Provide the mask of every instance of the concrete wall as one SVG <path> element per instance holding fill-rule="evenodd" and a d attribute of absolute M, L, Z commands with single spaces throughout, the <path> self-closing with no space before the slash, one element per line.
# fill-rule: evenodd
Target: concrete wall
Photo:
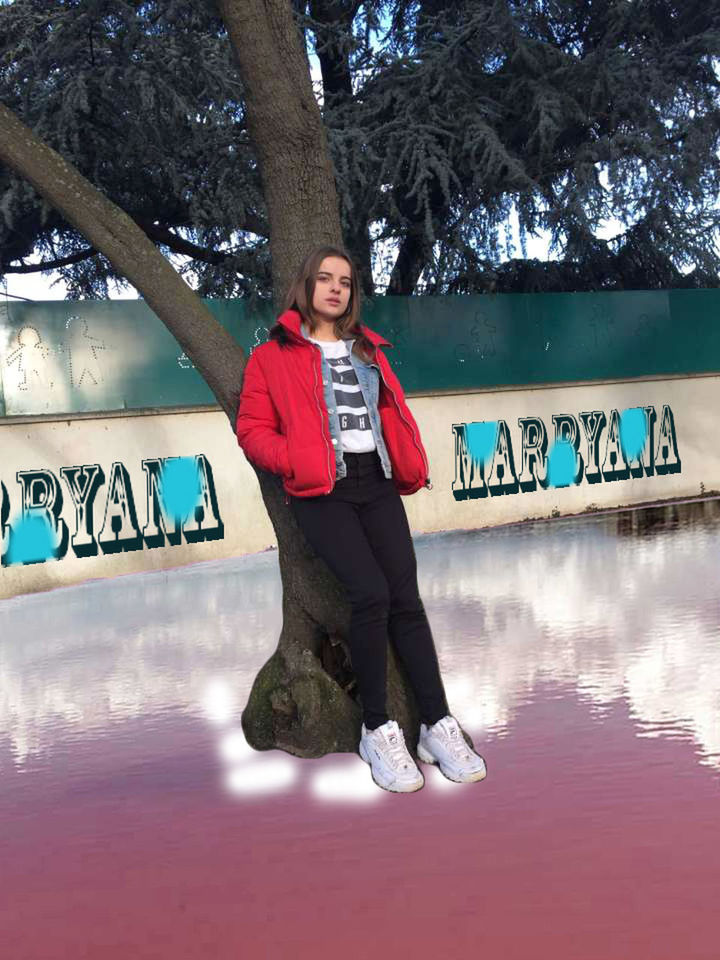
<path fill-rule="evenodd" d="M 164 569 L 264 550 L 277 545 L 253 472 L 237 444 L 226 415 L 213 409 L 156 413 L 90 414 L 69 419 L 9 418 L 0 422 L 0 515 L 4 561 L 0 569 L 0 598 L 139 571 Z M 521 520 L 680 497 L 694 497 L 720 489 L 720 449 L 717 443 L 720 375 L 493 390 L 408 397 L 429 457 L 432 488 L 403 499 L 413 534 L 488 526 Z M 523 442 L 519 419 L 538 418 L 547 430 L 549 455 L 556 434 L 571 438 L 573 418 L 578 426 L 576 442 L 579 479 L 567 486 L 527 489 L 530 465 L 523 471 Z M 165 532 L 155 484 L 160 458 L 197 457 L 206 518 L 177 530 L 169 520 Z M 55 517 L 53 549 L 61 554 L 39 562 L 7 563 L 10 527 L 19 523 L 24 489 L 28 504 L 45 504 Z M 614 436 L 618 416 L 627 408 L 644 408 L 654 429 L 641 461 L 630 462 L 627 479 L 610 479 L 626 463 Z M 467 425 L 483 422 L 499 423 L 491 456 L 481 465 Z M 75 508 L 69 487 L 74 481 L 79 502 L 86 482 L 94 482 L 96 491 L 86 518 Z M 594 458 L 591 453 L 581 413 L 591 424 L 599 424 Z M 546 478 L 546 463 L 534 469 L 539 482 Z M 124 547 L 117 546 L 118 535 L 127 539 Z"/>

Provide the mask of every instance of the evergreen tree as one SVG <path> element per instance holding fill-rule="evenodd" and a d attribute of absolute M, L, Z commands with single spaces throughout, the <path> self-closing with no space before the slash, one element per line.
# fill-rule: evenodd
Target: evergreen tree
<path fill-rule="evenodd" d="M 346 164 L 356 155 L 367 168 L 367 216 L 384 219 L 383 239 L 396 239 L 401 246 L 389 285 L 396 293 L 411 293 L 421 269 L 429 292 L 717 285 L 719 83 L 716 59 L 720 46 L 720 3 L 691 0 L 564 0 L 525 2 L 502 0 L 423 1 L 394 4 L 388 59 L 342 107 L 344 123 L 336 123 L 337 139 L 348 143 Z M 525 240 L 537 228 L 548 230 L 561 262 L 542 264 L 526 260 Z M 518 259 L 505 229 L 514 207 L 519 213 L 521 251 Z M 606 220 L 620 220 L 622 233 L 611 243 L 598 238 L 598 227 Z M 679 271 L 695 267 L 689 278 Z"/>
<path fill-rule="evenodd" d="M 223 22 L 211 5 L 174 0 L 17 0 L 0 8 L 0 97 L 45 143 L 56 149 L 109 198 L 130 215 L 163 252 L 187 256 L 189 264 L 179 272 L 197 281 L 202 296 L 243 296 L 271 286 L 267 219 L 254 150 L 246 132 L 243 87 Z M 21 178 L 4 169 L 0 171 L 0 272 L 37 252 L 63 275 L 71 297 L 107 297 L 107 280 L 123 285 L 126 279 Z"/>
<path fill-rule="evenodd" d="M 718 284 L 718 53 L 720 41 L 720 0 L 455 0 L 293 0 L 294 13 L 308 45 L 315 45 L 322 72 L 322 112 L 339 198 L 344 241 L 361 266 L 365 292 L 371 295 L 380 241 L 394 240 L 388 294 L 713 286 Z M 18 0 L 0 7 L 0 98 L 131 216 L 163 251 L 187 255 L 185 273 L 205 296 L 269 296 L 272 283 L 267 212 L 255 146 L 247 130 L 244 92 L 223 21 L 213 4 L 173 0 Z M 19 178 L 1 171 L 0 272 L 16 270 L 35 249 L 62 272 L 73 296 L 107 296 L 107 279 L 123 282 L 110 263 Z M 549 231 L 555 260 L 540 262 L 527 258 L 526 239 L 537 229 Z M 618 220 L 620 233 L 611 241 L 600 239 L 599 227 Z M 389 28 L 379 45 L 370 42 L 387 17 Z M 519 251 L 508 227 L 518 213 Z"/>

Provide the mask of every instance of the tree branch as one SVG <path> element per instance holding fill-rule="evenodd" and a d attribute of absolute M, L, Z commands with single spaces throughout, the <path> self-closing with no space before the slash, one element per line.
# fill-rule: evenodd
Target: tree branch
<path fill-rule="evenodd" d="M 246 358 L 243 350 L 231 334 L 216 319 L 198 295 L 192 290 L 131 217 L 106 197 L 69 162 L 45 143 L 8 108 L 0 102 L 0 160 L 26 180 L 71 224 L 86 238 L 93 248 L 106 256 L 118 273 L 134 285 L 190 358 L 228 416 L 233 433 L 242 372 Z"/>
<path fill-rule="evenodd" d="M 44 261 L 34 264 L 21 264 L 16 266 L 10 265 L 3 267 L 0 271 L 3 274 L 26 274 L 51 270 L 77 263 L 96 255 L 97 251 L 94 248 L 90 247 L 70 255 L 49 261 Z"/>
<path fill-rule="evenodd" d="M 231 251 L 219 251 L 201 247 L 175 234 L 168 228 L 141 217 L 132 217 L 149 238 L 170 248 L 173 252 L 212 264 L 219 264 L 232 258 L 235 254 Z M 44 260 L 35 264 L 8 265 L 0 272 L 10 274 L 26 274 L 49 271 L 80 262 L 98 254 L 95 248 L 90 247 L 70 255 L 52 260 Z M 264 225 L 258 218 L 250 215 L 242 230 L 249 232 L 258 233 L 258 229 Z M 266 230 L 259 234 L 265 236 Z"/>

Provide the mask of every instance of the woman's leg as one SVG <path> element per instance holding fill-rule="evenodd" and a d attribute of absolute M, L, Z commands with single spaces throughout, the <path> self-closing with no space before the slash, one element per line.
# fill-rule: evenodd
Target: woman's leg
<path fill-rule="evenodd" d="M 450 713 L 445 693 L 432 634 L 418 587 L 416 558 L 410 530 L 402 499 L 390 480 L 384 484 L 386 493 L 363 505 L 360 512 L 360 519 L 373 553 L 386 578 L 390 593 L 390 606 L 388 618 L 388 633 L 407 671 L 419 706 L 422 720 L 430 726 Z"/>
<path fill-rule="evenodd" d="M 352 501 L 352 493 L 343 501 L 339 490 L 329 495 L 312 498 L 290 497 L 289 503 L 295 519 L 309 544 L 326 563 L 346 590 L 352 609 L 348 640 L 352 664 L 357 680 L 366 729 L 373 729 L 387 722 L 386 703 L 386 685 L 389 597 L 388 584 L 369 544 L 358 514 L 359 506 Z"/>

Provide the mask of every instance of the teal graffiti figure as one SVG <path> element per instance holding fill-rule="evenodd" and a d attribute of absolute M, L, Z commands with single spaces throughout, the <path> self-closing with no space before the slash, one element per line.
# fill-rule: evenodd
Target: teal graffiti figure
<path fill-rule="evenodd" d="M 565 438 L 560 437 L 556 440 L 552 447 L 548 456 L 548 464 L 547 483 L 549 487 L 565 487 L 573 484 L 576 470 L 576 457 L 573 445 Z"/>
<path fill-rule="evenodd" d="M 172 516 L 180 525 L 184 522 L 199 503 L 202 495 L 201 480 L 197 463 L 195 457 L 179 457 L 168 459 L 164 464 L 162 470 L 162 479 L 160 488 L 165 510 L 168 516 Z"/>
<path fill-rule="evenodd" d="M 484 465 L 492 455 L 495 449 L 497 434 L 497 420 L 487 422 L 474 422 L 466 424 L 466 433 L 468 450 L 474 459 Z"/>
<path fill-rule="evenodd" d="M 29 509 L 21 515 L 12 526 L 6 560 L 6 564 L 21 564 L 42 563 L 55 556 L 55 537 L 45 510 L 37 510 Z"/>
<path fill-rule="evenodd" d="M 645 445 L 647 438 L 647 419 L 643 408 L 627 408 L 621 413 L 619 425 L 620 442 L 623 454 L 628 463 L 639 457 Z"/>

